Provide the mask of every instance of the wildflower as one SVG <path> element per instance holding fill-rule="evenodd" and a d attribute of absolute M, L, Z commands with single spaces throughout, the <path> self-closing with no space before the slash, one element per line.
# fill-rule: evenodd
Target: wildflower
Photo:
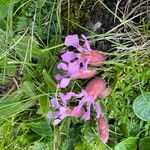
<path fill-rule="evenodd" d="M 81 93 L 77 94 L 73 92 L 69 92 L 65 94 L 59 92 L 60 102 L 55 98 L 51 99 L 50 102 L 51 106 L 57 111 L 53 112 L 49 112 L 48 117 L 49 118 L 53 118 L 54 120 L 53 125 L 55 125 L 59 124 L 62 120 L 68 116 L 75 117 L 82 117 L 85 121 L 90 120 L 91 116 L 90 115 L 92 105 L 96 112 L 96 117 L 98 124 L 98 128 L 101 138 L 104 143 L 107 142 L 109 134 L 108 131 L 108 127 L 107 122 L 105 118 L 102 113 L 100 104 L 95 99 L 101 95 L 105 96 L 108 94 L 103 94 L 103 92 L 106 93 L 106 81 L 100 78 L 95 78 L 90 81 L 89 82 L 85 88 Z M 80 99 L 78 105 L 73 107 L 66 106 L 68 105 L 68 101 L 73 97 L 77 98 L 75 99 Z M 85 105 L 85 109 L 84 107 Z"/>
<path fill-rule="evenodd" d="M 86 112 L 84 112 L 82 118 L 85 120 L 89 120 L 90 118 L 90 109 L 92 105 L 96 111 L 97 115 L 96 118 L 99 118 L 102 113 L 101 110 L 100 104 L 97 101 L 96 103 L 96 99 L 100 93 L 102 93 L 106 87 L 106 83 L 103 79 L 99 78 L 94 78 L 96 79 L 92 79 L 87 85 L 85 89 L 86 90 L 83 90 L 81 94 L 82 96 L 82 98 L 78 105 L 79 106 L 76 106 L 75 110 L 76 112 L 80 112 L 84 104 L 85 106 L 86 104 Z"/>
<path fill-rule="evenodd" d="M 84 69 L 78 65 L 78 62 L 74 62 L 72 63 L 67 64 L 63 63 L 58 64 L 57 68 L 62 70 L 65 71 L 64 74 L 60 75 L 62 74 L 57 74 L 55 77 L 56 80 L 59 81 L 58 87 L 59 86 L 61 88 L 65 88 L 67 85 L 68 87 L 68 85 L 72 79 L 84 79 L 89 78 L 95 75 L 97 72 L 96 70 L 92 69 L 89 67 L 86 69 Z"/>
<path fill-rule="evenodd" d="M 96 78 L 91 80 L 90 81 L 87 85 L 84 90 L 81 91 L 81 93 L 77 94 L 73 92 L 69 92 L 65 94 L 61 93 L 59 93 L 59 99 L 55 98 L 50 99 L 50 104 L 55 110 L 54 112 L 50 111 L 48 115 L 48 118 L 54 119 L 53 125 L 55 125 L 59 124 L 62 120 L 68 116 L 75 117 L 81 117 L 86 121 L 90 119 L 91 117 L 91 107 L 95 108 L 96 114 L 96 120 L 97 118 L 99 132 L 104 143 L 106 143 L 108 139 L 109 134 L 108 131 L 108 125 L 106 119 L 102 113 L 100 104 L 95 100 L 98 98 L 104 98 L 110 94 L 111 92 L 111 88 L 107 88 L 105 80 L 104 80 L 100 78 Z M 61 53 L 61 61 L 57 66 L 58 69 L 62 71 L 62 74 L 59 74 L 55 75 L 55 79 L 59 82 L 58 85 L 61 89 L 67 87 L 72 79 L 84 79 L 89 78 L 93 76 L 97 73 L 94 67 L 103 65 L 103 64 L 105 60 L 105 56 L 102 52 L 95 50 L 91 49 L 90 44 L 86 37 L 83 34 L 82 37 L 85 43 L 81 46 L 79 40 L 77 33 L 73 35 L 69 35 L 65 37 L 65 44 L 68 48 L 70 46 L 75 47 L 76 51 L 70 51 L 68 50 Z M 73 98 L 71 97 L 75 97 L 79 105 L 75 106 L 71 106 L 70 108 L 68 101 Z"/>
<path fill-rule="evenodd" d="M 82 35 L 82 36 L 84 40 L 84 44 L 82 47 L 79 43 L 79 39 L 77 34 L 73 34 L 75 35 L 70 35 L 66 36 L 65 40 L 65 44 L 68 48 L 68 46 L 72 46 L 78 50 L 79 52 L 80 53 L 76 53 L 71 51 L 66 51 L 61 54 L 61 61 L 57 66 L 57 68 L 63 70 L 65 74 L 61 75 L 56 75 L 56 78 L 59 82 L 59 87 L 61 88 L 65 88 L 69 84 L 72 79 L 84 79 L 89 78 L 93 76 L 97 73 L 96 70 L 90 69 L 92 68 L 88 66 L 100 66 L 105 61 L 105 57 L 101 52 L 92 50 L 88 41 L 84 35 Z"/>
<path fill-rule="evenodd" d="M 73 75 L 69 74 L 71 75 L 65 74 L 67 75 L 56 74 L 55 77 L 56 80 L 59 81 L 58 87 L 63 88 L 67 87 L 71 80 L 74 79 L 84 79 L 89 78 L 93 76 L 97 73 L 96 70 L 91 70 L 90 68 L 86 70 L 85 71 L 81 69 L 77 70 L 76 73 L 72 74 Z"/>
<path fill-rule="evenodd" d="M 73 34 L 75 35 L 70 35 L 66 36 L 65 40 L 65 44 L 68 48 L 68 46 L 72 46 L 77 49 L 80 53 L 78 54 L 76 54 L 76 58 L 77 56 L 79 60 L 86 60 L 89 65 L 94 66 L 99 66 L 103 65 L 103 63 L 105 60 L 105 55 L 101 52 L 96 50 L 92 50 L 90 46 L 90 44 L 86 37 L 83 34 L 82 37 L 84 40 L 84 44 L 82 47 L 79 43 L 79 39 L 77 34 Z"/>
<path fill-rule="evenodd" d="M 101 116 L 97 119 L 98 125 L 98 130 L 101 138 L 104 143 L 107 143 L 109 136 L 109 129 L 108 124 L 106 118 L 102 115 L 104 114 L 100 115 Z"/>
<path fill-rule="evenodd" d="M 80 98 L 82 95 L 82 98 L 78 105 L 74 109 L 75 112 L 78 113 L 82 110 L 83 110 L 83 105 L 86 105 L 86 111 L 83 112 L 82 117 L 85 121 L 90 119 L 90 111 L 92 104 L 93 106 L 93 107 L 96 111 L 97 114 L 96 117 L 98 124 L 98 128 L 100 136 L 103 142 L 106 143 L 108 140 L 109 134 L 108 130 L 109 128 L 106 119 L 103 115 L 100 104 L 97 101 L 96 103 L 96 98 L 101 95 L 103 95 L 103 97 L 104 98 L 105 98 L 104 96 L 106 96 L 108 95 L 106 91 L 109 89 L 107 88 L 106 87 L 106 83 L 103 79 L 99 78 L 94 78 L 96 79 L 92 79 L 87 85 L 84 92 L 83 90 L 81 94 L 80 93 Z M 105 94 L 103 94 L 104 92 Z"/>
<path fill-rule="evenodd" d="M 55 98 L 54 98 L 50 100 L 50 105 L 53 106 L 51 107 L 55 109 L 55 112 L 50 111 L 48 114 L 48 118 L 53 119 L 54 119 L 53 125 L 55 125 L 59 124 L 62 120 L 68 116 L 75 117 L 81 117 L 83 113 L 83 110 L 82 109 L 76 113 L 75 112 L 73 106 L 72 108 L 67 106 L 67 101 L 68 101 L 74 96 L 75 96 L 77 95 L 73 92 L 69 92 L 66 94 L 60 93 L 59 95 L 61 100 L 60 102 Z"/>

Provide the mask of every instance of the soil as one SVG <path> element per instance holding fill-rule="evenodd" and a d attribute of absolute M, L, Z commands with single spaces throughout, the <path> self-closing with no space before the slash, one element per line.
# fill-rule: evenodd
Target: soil
<path fill-rule="evenodd" d="M 63 5 L 62 12 L 62 18 L 64 18 L 63 23 L 64 27 L 64 31 L 66 31 L 66 27 L 69 34 L 71 34 L 75 33 L 81 35 L 79 34 L 84 34 L 88 36 L 89 34 L 87 31 L 78 26 L 79 25 L 94 32 L 98 34 L 103 34 L 110 30 L 116 26 L 120 23 L 118 19 L 114 17 L 114 15 L 103 6 L 99 1 L 95 0 L 86 0 L 84 4 L 83 1 L 79 0 L 72 0 L 70 4 L 70 11 L 69 9 L 70 16 L 69 20 L 71 20 L 71 22 L 66 20 L 68 14 L 66 13 L 68 8 L 68 4 L 67 3 Z M 142 0 L 103 0 L 103 2 L 111 11 L 115 12 L 116 9 L 118 4 L 117 14 L 120 18 L 125 17 L 137 6 L 141 4 L 136 11 L 129 16 L 129 18 L 131 18 L 136 15 L 149 8 L 150 8 L 150 2 Z M 111 47 L 111 43 L 105 40 L 100 40 L 102 41 L 96 41 L 94 45 L 94 49 L 98 49 L 103 51 L 107 51 L 112 48 Z M 140 15 L 132 20 L 134 24 L 139 24 L 148 19 L 150 16 L 149 12 L 146 14 Z M 122 31 L 124 30 L 123 28 L 119 30 Z M 69 24 L 69 29 L 68 26 L 68 22 Z M 131 29 L 127 29 L 125 30 L 130 30 Z"/>

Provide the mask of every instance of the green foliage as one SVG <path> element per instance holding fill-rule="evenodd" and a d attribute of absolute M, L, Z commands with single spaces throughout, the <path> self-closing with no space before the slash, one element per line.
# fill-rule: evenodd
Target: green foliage
<path fill-rule="evenodd" d="M 124 140 L 115 146 L 115 150 L 128 150 L 132 149 L 133 150 L 137 150 L 137 138 L 132 137 L 128 137 L 128 138 Z"/>
<path fill-rule="evenodd" d="M 74 1 L 38 0 L 0 0 L 0 150 L 12 149 L 58 150 L 110 150 L 114 148 L 118 150 L 149 150 L 150 136 L 149 110 L 150 74 L 149 66 L 150 62 L 149 36 L 150 30 L 150 21 L 143 18 L 140 25 L 134 23 L 132 16 L 134 17 L 134 13 L 138 10 L 142 11 L 137 4 L 137 9 L 133 10 L 122 18 L 111 10 L 105 6 L 104 1 Z M 68 34 L 77 33 L 85 33 L 90 35 L 91 44 L 93 49 L 95 41 L 99 41 L 108 40 L 111 44 L 112 48 L 106 52 L 107 58 L 106 65 L 97 68 L 97 72 L 101 72 L 96 76 L 102 76 L 112 88 L 112 92 L 110 96 L 104 100 L 101 100 L 102 110 L 108 119 L 110 131 L 110 137 L 107 144 L 103 144 L 99 137 L 95 119 L 93 119 L 96 113 L 92 111 L 91 120 L 86 122 L 81 119 L 68 117 L 62 123 L 55 127 L 52 126 L 52 121 L 46 117 L 51 108 L 49 106 L 49 99 L 54 96 L 57 96 L 57 92 L 62 89 L 57 89 L 57 84 L 54 80 L 54 76 L 57 72 L 56 65 L 59 60 L 58 56 L 59 52 L 64 50 L 63 38 Z M 92 19 L 91 11 L 95 9 L 100 11 L 100 15 L 102 10 L 108 11 L 119 20 L 120 24 L 104 34 L 98 33 L 93 33 L 86 25 L 90 18 L 96 22 L 95 18 L 99 18 L 97 12 Z M 86 83 L 87 80 L 71 82 L 68 91 L 74 89 L 79 92 Z M 17 74 L 19 69 L 23 71 L 22 75 Z"/>
<path fill-rule="evenodd" d="M 141 139 L 139 143 L 139 150 L 149 150 L 150 148 L 150 143 L 149 145 L 150 141 L 150 137 L 146 137 L 142 139 Z"/>
<path fill-rule="evenodd" d="M 143 120 L 146 121 L 150 121 L 150 93 L 146 93 L 144 94 L 143 94 L 137 97 L 134 102 L 133 105 L 133 109 L 135 113 L 137 116 L 138 117 Z"/>
<path fill-rule="evenodd" d="M 48 73 L 45 71 L 47 70 L 43 70 L 43 76 L 45 80 L 50 91 L 55 92 L 56 92 L 56 83 L 50 78 L 50 74 L 49 76 Z"/>

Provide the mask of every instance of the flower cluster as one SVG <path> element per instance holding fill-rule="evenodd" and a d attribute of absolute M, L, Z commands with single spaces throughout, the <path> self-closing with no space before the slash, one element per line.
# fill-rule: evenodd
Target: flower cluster
<path fill-rule="evenodd" d="M 105 55 L 101 52 L 92 50 L 90 47 L 90 45 L 85 36 L 83 34 L 82 36 L 84 40 L 84 44 L 82 47 L 79 43 L 79 40 L 78 35 L 74 34 L 76 35 L 70 35 L 66 36 L 65 40 L 65 44 L 67 47 L 71 46 L 77 49 L 77 53 L 72 51 L 66 51 L 61 54 L 61 61 L 57 66 L 57 68 L 65 72 L 62 74 L 58 74 L 54 77 L 59 81 L 59 86 L 60 88 L 64 88 L 69 85 L 70 80 L 75 79 L 84 79 L 89 78 L 93 76 L 97 73 L 93 66 L 101 66 L 105 60 Z"/>
<path fill-rule="evenodd" d="M 99 132 L 102 140 L 105 144 L 107 141 L 109 136 L 108 127 L 107 121 L 103 114 L 101 110 L 100 104 L 95 100 L 98 98 L 104 98 L 110 94 L 111 93 L 111 89 L 106 87 L 106 83 L 104 79 L 99 78 L 95 78 L 90 80 L 84 90 L 81 91 L 81 93 L 69 92 L 65 94 L 61 93 L 58 94 L 58 97 L 50 99 L 50 104 L 55 110 L 54 112 L 50 111 L 47 118 L 54 119 L 53 125 L 55 125 L 59 124 L 62 120 L 68 116 L 75 117 L 80 117 L 84 119 L 86 121 L 91 119 L 91 115 L 90 111 L 92 106 L 95 109 L 96 113 L 96 117 L 98 125 Z M 63 74 L 57 74 L 55 77 L 58 82 L 58 87 L 60 88 L 64 88 L 68 86 L 71 80 L 76 79 L 84 79 L 92 77 L 97 74 L 95 67 L 103 65 L 103 64 L 105 60 L 105 56 L 102 52 L 94 50 L 91 49 L 89 43 L 87 39 L 83 34 L 82 37 L 84 39 L 84 43 L 82 46 L 79 44 L 79 40 L 78 35 L 74 34 L 76 35 L 70 35 L 66 36 L 65 40 L 65 44 L 67 47 L 71 46 L 75 48 L 75 52 L 69 50 L 62 53 L 61 54 L 61 61 L 57 66 L 57 68 L 61 70 Z M 73 99 L 73 97 L 76 101 L 77 105 L 75 106 L 69 106 L 69 101 Z"/>

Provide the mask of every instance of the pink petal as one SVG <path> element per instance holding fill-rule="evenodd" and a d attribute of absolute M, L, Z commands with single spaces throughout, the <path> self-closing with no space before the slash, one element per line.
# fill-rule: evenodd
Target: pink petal
<path fill-rule="evenodd" d="M 58 111 L 56 112 L 49 112 L 47 117 L 51 119 L 54 118 L 55 118 L 55 119 L 59 117 L 59 112 Z"/>
<path fill-rule="evenodd" d="M 69 75 L 73 75 L 79 70 L 80 66 L 80 62 L 76 61 L 68 63 L 68 73 Z"/>
<path fill-rule="evenodd" d="M 61 117 L 62 115 L 66 117 L 66 116 L 70 110 L 68 107 L 60 107 L 60 113 Z"/>
<path fill-rule="evenodd" d="M 82 90 L 81 93 L 75 95 L 76 98 L 80 98 L 83 97 L 87 94 L 85 90 Z"/>
<path fill-rule="evenodd" d="M 76 48 L 78 48 L 80 46 L 79 43 L 79 39 L 77 34 L 73 34 L 75 35 L 67 35 L 65 38 L 65 44 L 67 47 L 72 46 Z"/>
<path fill-rule="evenodd" d="M 108 124 L 106 118 L 102 115 L 101 114 L 100 118 L 97 119 L 98 124 L 98 128 L 99 132 L 101 138 L 104 143 L 108 143 L 107 142 L 109 138 L 109 129 Z"/>
<path fill-rule="evenodd" d="M 54 127 L 55 126 L 61 122 L 63 120 L 59 119 L 55 119 L 53 123 Z"/>
<path fill-rule="evenodd" d="M 75 114 L 79 114 L 82 110 L 82 107 L 86 101 L 84 100 L 86 99 L 82 99 L 79 103 L 78 106 L 74 107 L 74 112 Z"/>
<path fill-rule="evenodd" d="M 64 88 L 68 86 L 70 82 L 71 79 L 69 78 L 63 78 L 60 82 L 59 86 L 60 88 Z"/>
<path fill-rule="evenodd" d="M 73 92 L 69 92 L 65 94 L 61 93 L 59 93 L 59 95 L 64 104 L 65 105 L 66 105 L 68 100 L 70 100 L 73 96 L 77 95 Z"/>
<path fill-rule="evenodd" d="M 55 77 L 56 80 L 59 81 L 63 79 L 65 77 L 59 74 L 56 74 Z"/>
<path fill-rule="evenodd" d="M 83 47 L 84 47 L 85 50 L 89 51 L 93 50 L 90 48 L 90 44 L 86 37 L 87 36 L 81 35 L 85 42 Z"/>
<path fill-rule="evenodd" d="M 101 108 L 99 103 L 98 102 L 94 102 L 93 105 L 93 106 L 95 109 L 97 113 L 96 119 L 97 118 L 98 119 L 102 114 Z"/>
<path fill-rule="evenodd" d="M 58 64 L 57 67 L 59 69 L 61 69 L 67 71 L 68 67 L 69 66 L 65 63 L 62 63 L 62 62 Z"/>
<path fill-rule="evenodd" d="M 69 116 L 76 117 L 81 117 L 83 114 L 84 113 L 82 109 L 78 109 L 78 110 L 77 112 L 75 106 L 70 113 Z"/>
<path fill-rule="evenodd" d="M 89 64 L 92 66 L 102 66 L 106 58 L 104 54 L 101 53 L 103 52 L 97 51 L 95 50 L 94 52 L 94 50 L 87 53 L 89 54 L 85 57 L 89 60 Z"/>
<path fill-rule="evenodd" d="M 85 121 L 90 120 L 90 111 L 91 103 L 87 103 L 87 105 L 86 110 L 87 110 L 83 115 L 82 117 Z"/>
<path fill-rule="evenodd" d="M 61 55 L 62 61 L 69 63 L 70 61 L 75 59 L 76 58 L 76 54 L 74 52 L 66 51 L 65 53 Z"/>
<path fill-rule="evenodd" d="M 50 100 L 52 107 L 56 109 L 61 107 L 60 106 L 60 105 L 57 99 L 54 98 Z"/>

